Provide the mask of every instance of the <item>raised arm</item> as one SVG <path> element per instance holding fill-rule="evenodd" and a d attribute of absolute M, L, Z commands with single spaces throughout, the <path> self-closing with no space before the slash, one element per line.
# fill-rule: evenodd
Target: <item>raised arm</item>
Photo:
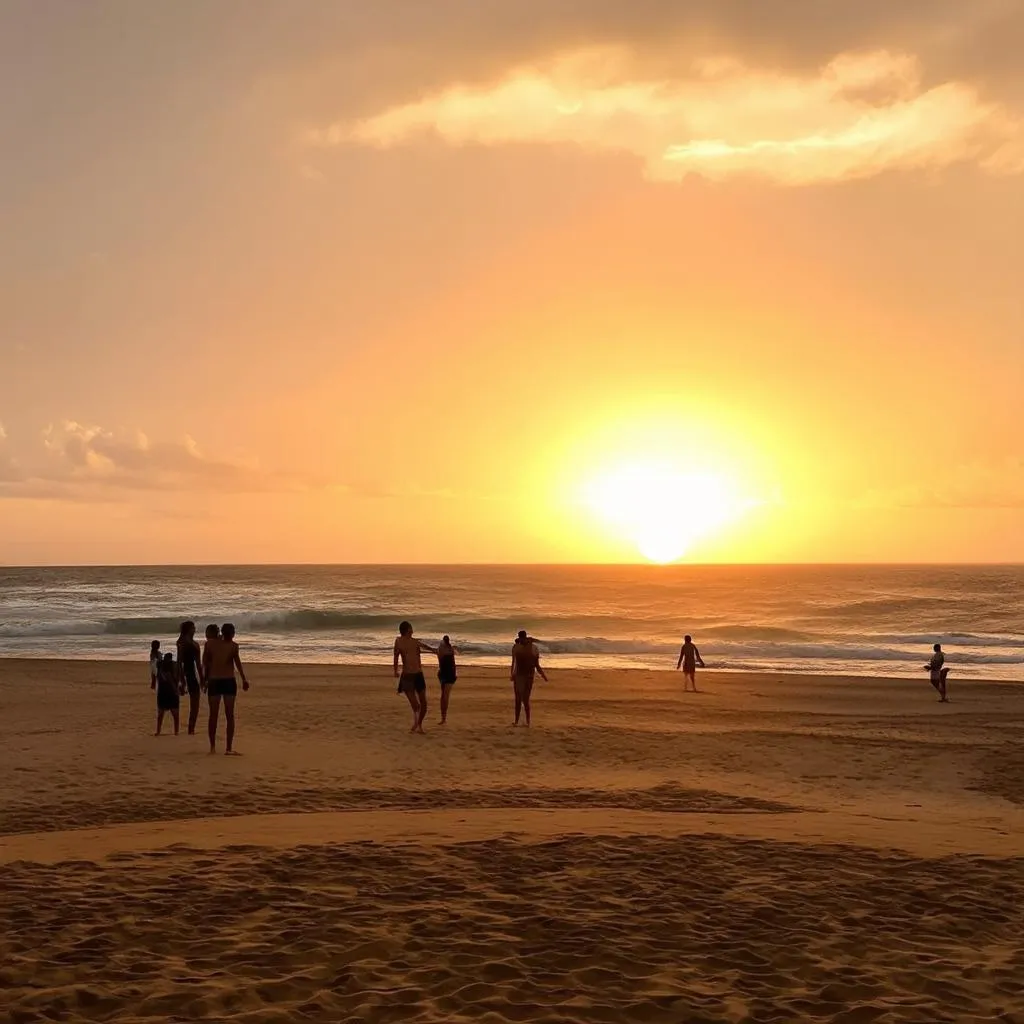
<path fill-rule="evenodd" d="M 422 641 L 418 641 L 420 651 L 422 652 L 425 651 L 435 655 L 438 653 L 437 649 Z"/>

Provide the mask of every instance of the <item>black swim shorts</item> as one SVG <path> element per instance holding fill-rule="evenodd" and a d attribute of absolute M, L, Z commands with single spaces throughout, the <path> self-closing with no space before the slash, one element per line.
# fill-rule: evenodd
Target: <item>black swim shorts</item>
<path fill-rule="evenodd" d="M 210 679 L 208 682 L 208 692 L 210 696 L 225 697 L 229 696 L 233 697 L 237 695 L 237 681 L 233 678 L 227 679 Z"/>
<path fill-rule="evenodd" d="M 403 673 L 400 682 L 400 688 L 405 690 L 411 687 L 418 693 L 426 691 L 426 684 L 425 677 L 422 671 L 414 673 Z"/>

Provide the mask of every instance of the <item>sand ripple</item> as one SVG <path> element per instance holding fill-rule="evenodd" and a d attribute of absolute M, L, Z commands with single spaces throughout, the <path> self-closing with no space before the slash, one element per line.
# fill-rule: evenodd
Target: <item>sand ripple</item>
<path fill-rule="evenodd" d="M 221 792 L 176 792 L 172 801 L 164 791 L 115 791 L 104 794 L 102 800 L 68 800 L 52 804 L 37 801 L 16 803 L 0 812 L 0 835 L 30 832 L 42 832 L 134 822 L 180 820 L 211 816 L 222 817 L 267 813 L 386 809 L 449 810 L 480 808 L 541 808 L 582 807 L 682 813 L 780 813 L 799 809 L 783 804 L 753 797 L 664 785 L 646 789 L 611 790 L 511 788 L 502 790 L 473 788 L 412 791 L 359 788 L 284 788 L 254 784 L 250 790 Z"/>
<path fill-rule="evenodd" d="M 966 858 L 926 861 L 842 847 L 818 848 L 704 837 L 565 840 L 535 845 L 502 840 L 442 848 L 350 845 L 272 852 L 256 847 L 226 849 L 214 856 L 179 849 L 48 867 L 23 862 L 4 869 L 0 917 L 0 987 L 13 1022 L 217 1019 L 262 1024 L 297 1020 L 666 1022 L 815 1021 L 858 1022 L 1024 1020 L 1024 862 Z"/>

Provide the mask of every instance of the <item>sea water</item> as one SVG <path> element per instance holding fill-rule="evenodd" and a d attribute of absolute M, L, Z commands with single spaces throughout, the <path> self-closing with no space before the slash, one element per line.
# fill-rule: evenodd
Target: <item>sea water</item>
<path fill-rule="evenodd" d="M 538 639 L 547 662 L 564 666 L 673 668 L 683 633 L 691 633 L 709 667 L 729 670 L 918 676 L 934 642 L 941 642 L 956 676 L 1024 680 L 1024 567 L 600 566 L 289 566 L 255 567 L 0 568 L 0 656 L 147 659 L 151 638 L 172 649 L 181 619 L 195 620 L 200 636 L 207 622 L 235 622 L 247 660 L 389 665 L 398 621 L 410 618 L 418 635 L 429 642 L 450 633 L 466 664 L 504 664 L 515 633 L 523 627 Z"/>

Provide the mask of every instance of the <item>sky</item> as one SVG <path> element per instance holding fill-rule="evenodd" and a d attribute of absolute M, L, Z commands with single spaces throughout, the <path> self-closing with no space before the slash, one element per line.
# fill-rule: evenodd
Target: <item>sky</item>
<path fill-rule="evenodd" d="M 239 562 L 576 562 L 580 561 L 901 562 L 1024 561 L 1024 62 L 1024 0 L 174 0 L 0 0 L 0 562 L 11 564 Z"/>

